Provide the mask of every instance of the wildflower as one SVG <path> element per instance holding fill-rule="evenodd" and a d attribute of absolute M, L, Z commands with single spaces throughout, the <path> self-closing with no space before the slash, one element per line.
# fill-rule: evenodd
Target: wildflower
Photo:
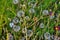
<path fill-rule="evenodd" d="M 45 39 L 50 39 L 50 33 L 46 32 L 44 35 Z"/>
<path fill-rule="evenodd" d="M 42 23 L 41 22 L 39 26 L 41 27 L 39 28 L 44 28 L 44 24 Z"/>
<path fill-rule="evenodd" d="M 17 24 L 18 22 L 19 24 L 19 20 L 16 16 L 13 20 L 13 23 Z"/>
<path fill-rule="evenodd" d="M 13 0 L 14 5 L 15 4 L 18 4 L 19 2 L 19 0 Z"/>
<path fill-rule="evenodd" d="M 17 17 L 19 17 L 19 18 L 24 16 L 25 12 L 21 10 L 17 12 Z"/>
<path fill-rule="evenodd" d="M 60 26 L 55 26 L 54 29 L 59 31 L 60 30 Z"/>
<path fill-rule="evenodd" d="M 48 15 L 49 14 L 48 10 L 43 10 L 43 15 Z"/>
<path fill-rule="evenodd" d="M 20 30 L 20 26 L 16 25 L 14 25 L 13 29 L 16 33 L 17 32 Z"/>
<path fill-rule="evenodd" d="M 29 13 L 35 13 L 35 11 L 32 7 L 29 11 Z"/>
<path fill-rule="evenodd" d="M 27 30 L 27 34 L 30 38 L 33 34 L 33 31 L 31 30 Z"/>
<path fill-rule="evenodd" d="M 10 25 L 9 26 L 12 28 L 14 25 L 14 23 L 12 22 L 8 24 Z"/>

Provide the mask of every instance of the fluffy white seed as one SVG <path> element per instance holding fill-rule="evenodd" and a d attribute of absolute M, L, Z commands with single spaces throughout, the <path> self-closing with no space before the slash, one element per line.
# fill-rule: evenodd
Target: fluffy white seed
<path fill-rule="evenodd" d="M 17 24 L 18 22 L 19 24 L 19 20 L 16 16 L 13 20 L 13 23 Z"/>
<path fill-rule="evenodd" d="M 35 11 L 32 7 L 29 11 L 29 13 L 35 13 Z"/>
<path fill-rule="evenodd" d="M 51 19 L 53 19 L 55 17 L 51 15 L 50 18 Z"/>
<path fill-rule="evenodd" d="M 20 26 L 15 25 L 13 28 L 14 31 L 17 32 L 20 30 Z"/>
<path fill-rule="evenodd" d="M 24 16 L 25 12 L 21 10 L 17 12 L 17 17 L 19 17 L 19 18 L 23 16 Z"/>
<path fill-rule="evenodd" d="M 33 31 L 31 30 L 27 30 L 27 34 L 30 38 L 33 34 Z"/>
<path fill-rule="evenodd" d="M 42 14 L 43 12 L 43 15 L 48 15 L 49 14 L 48 10 L 43 10 Z"/>
<path fill-rule="evenodd" d="M 19 2 L 19 0 L 13 0 L 13 4 L 18 4 Z"/>
<path fill-rule="evenodd" d="M 34 8 L 36 7 L 36 5 L 35 1 L 30 1 L 29 3 L 28 1 L 28 6 L 32 6 L 30 7 Z"/>
<path fill-rule="evenodd" d="M 10 25 L 9 26 L 12 28 L 14 25 L 14 23 L 12 22 L 8 24 Z"/>
<path fill-rule="evenodd" d="M 25 16 L 25 18 L 28 22 L 29 19 L 29 16 Z"/>
<path fill-rule="evenodd" d="M 47 31 L 44 35 L 45 39 L 50 39 L 50 33 L 48 32 Z"/>
<path fill-rule="evenodd" d="M 44 24 L 42 23 L 41 22 L 39 26 L 41 27 L 39 28 L 44 28 Z"/>

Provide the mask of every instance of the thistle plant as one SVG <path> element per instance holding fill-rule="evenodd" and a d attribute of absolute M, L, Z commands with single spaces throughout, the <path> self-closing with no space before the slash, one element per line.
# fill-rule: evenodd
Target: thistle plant
<path fill-rule="evenodd" d="M 3 40 L 55 40 L 56 37 L 56 40 L 60 39 L 59 38 L 60 32 L 60 0 L 1 0 L 0 3 L 0 39 Z"/>

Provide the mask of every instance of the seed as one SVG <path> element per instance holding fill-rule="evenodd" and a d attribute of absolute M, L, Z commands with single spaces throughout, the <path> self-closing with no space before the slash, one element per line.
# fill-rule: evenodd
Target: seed
<path fill-rule="evenodd" d="M 29 13 L 35 13 L 35 11 L 32 7 L 29 11 Z"/>
<path fill-rule="evenodd" d="M 55 17 L 51 15 L 50 18 L 51 19 L 53 19 Z"/>
<path fill-rule="evenodd" d="M 17 24 L 18 22 L 19 24 L 19 20 L 16 16 L 13 20 L 13 23 Z"/>
<path fill-rule="evenodd" d="M 12 22 L 8 24 L 10 25 L 9 26 L 12 28 L 14 25 L 14 23 Z"/>
<path fill-rule="evenodd" d="M 48 10 L 43 10 L 43 15 L 48 15 L 49 14 Z"/>
<path fill-rule="evenodd" d="M 16 25 L 14 25 L 13 29 L 16 33 L 17 32 L 20 30 L 20 26 Z"/>
<path fill-rule="evenodd" d="M 19 17 L 19 18 L 24 16 L 25 12 L 21 10 L 17 12 L 17 17 Z"/>
<path fill-rule="evenodd" d="M 25 18 L 28 22 L 29 19 L 29 16 L 25 16 Z"/>
<path fill-rule="evenodd" d="M 19 0 L 13 0 L 14 5 L 15 4 L 18 4 L 19 2 Z"/>
<path fill-rule="evenodd" d="M 50 33 L 48 32 L 47 31 L 44 35 L 45 39 L 50 39 Z"/>
<path fill-rule="evenodd" d="M 44 28 L 44 24 L 42 22 L 40 25 L 40 28 Z"/>
<path fill-rule="evenodd" d="M 28 1 L 28 6 L 32 6 L 30 7 L 34 8 L 36 7 L 36 5 L 35 1 L 30 1 L 29 3 Z"/>

